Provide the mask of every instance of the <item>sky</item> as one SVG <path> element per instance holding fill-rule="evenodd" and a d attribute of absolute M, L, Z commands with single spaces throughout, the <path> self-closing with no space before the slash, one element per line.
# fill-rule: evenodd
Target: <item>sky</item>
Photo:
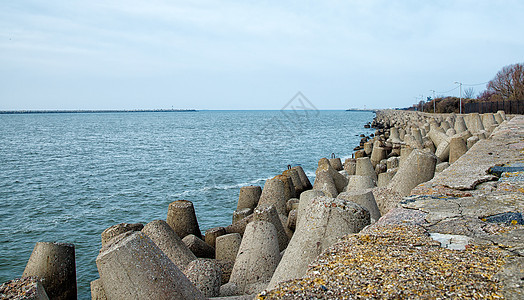
<path fill-rule="evenodd" d="M 86 1 L 64 0 L 31 1 L 25 0 L 0 0 L 0 110 L 141 109 L 281 109 L 300 91 L 317 109 L 380 108 L 407 107 L 432 94 L 459 96 L 456 82 L 465 83 L 464 88 L 473 87 L 477 95 L 504 65 L 524 62 L 523 16 L 524 1 L 443 0 L 439 1 L 377 1 L 371 0 L 327 1 L 180 1 L 94 0 Z"/>

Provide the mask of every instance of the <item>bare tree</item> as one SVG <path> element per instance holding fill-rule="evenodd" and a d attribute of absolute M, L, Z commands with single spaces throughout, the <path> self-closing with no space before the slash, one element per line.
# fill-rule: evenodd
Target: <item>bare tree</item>
<path fill-rule="evenodd" d="M 496 74 L 495 78 L 490 81 L 487 86 L 488 90 L 492 91 L 499 95 L 504 99 L 515 100 L 524 100 L 524 63 L 520 63 L 516 64 L 510 65 L 504 67 Z"/>
<path fill-rule="evenodd" d="M 464 98 L 467 99 L 471 99 L 475 96 L 474 95 L 475 92 L 473 87 L 471 87 L 464 90 Z"/>

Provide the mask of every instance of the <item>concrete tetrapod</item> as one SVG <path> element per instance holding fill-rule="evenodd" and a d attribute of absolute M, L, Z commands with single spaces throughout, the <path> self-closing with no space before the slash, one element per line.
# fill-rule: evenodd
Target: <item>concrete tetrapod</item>
<path fill-rule="evenodd" d="M 298 278 L 304 275 L 310 262 L 312 262 L 319 254 L 337 241 L 341 237 L 350 233 L 357 233 L 370 223 L 370 216 L 368 211 L 362 207 L 354 203 L 341 199 L 337 199 L 326 197 L 317 197 L 309 204 L 306 214 L 301 223 L 297 225 L 296 231 L 287 248 L 282 259 L 275 272 L 267 289 L 273 289 L 279 282 Z"/>
<path fill-rule="evenodd" d="M 49 299 L 77 299 L 75 248 L 74 244 L 46 242 L 37 242 L 33 250 L 23 273 L 22 277 L 28 277 L 35 276 L 40 279 Z"/>
<path fill-rule="evenodd" d="M 256 221 L 248 224 L 231 274 L 230 280 L 228 284 L 236 285 L 238 294 L 249 294 L 258 293 L 266 288 L 276 268 L 280 261 L 280 254 L 276 230 L 273 224 L 265 221 Z"/>
<path fill-rule="evenodd" d="M 342 192 L 347 184 L 347 180 L 344 175 L 341 174 L 337 171 L 330 165 L 329 160 L 325 158 L 321 158 L 318 163 L 318 166 L 316 172 L 315 172 L 318 177 L 318 173 L 323 172 L 327 172 L 331 178 L 332 178 L 336 188 L 337 192 L 338 193 Z"/>
<path fill-rule="evenodd" d="M 158 247 L 155 243 L 142 232 L 135 232 L 102 249 L 96 260 L 97 267 L 108 299 L 205 299 L 202 294 Z"/>
<path fill-rule="evenodd" d="M 286 203 L 288 199 L 286 196 L 286 187 L 283 181 L 276 177 L 271 179 L 266 180 L 259 202 L 257 207 L 264 207 L 274 205 L 278 212 L 284 214 L 286 213 Z"/>
<path fill-rule="evenodd" d="M 371 176 L 353 175 L 354 176 L 350 176 L 347 187 L 346 188 L 344 192 L 347 192 L 353 190 L 358 190 L 372 188 L 376 187 L 375 181 L 373 180 Z"/>
<path fill-rule="evenodd" d="M 301 166 L 294 166 L 296 167 L 292 167 L 292 169 L 296 170 L 298 174 L 302 184 L 304 188 L 304 190 L 308 190 L 312 188 L 312 184 L 310 183 L 309 179 Z"/>
<path fill-rule="evenodd" d="M 339 194 L 338 193 L 337 189 L 332 177 L 331 176 L 327 170 L 323 170 L 321 171 L 317 171 L 316 176 L 313 187 L 314 190 L 322 191 L 322 192 L 331 197 L 335 197 Z"/>
<path fill-rule="evenodd" d="M 183 238 L 182 241 L 194 254 L 196 257 L 201 258 L 214 258 L 215 256 L 215 249 L 204 241 L 198 237 L 192 234 L 190 234 Z"/>
<path fill-rule="evenodd" d="M 458 160 L 462 155 L 466 153 L 468 149 L 466 143 L 462 137 L 459 136 L 451 138 L 450 146 L 449 163 L 451 164 Z"/>
<path fill-rule="evenodd" d="M 245 186 L 240 188 L 239 197 L 239 199 L 237 205 L 237 210 L 240 210 L 246 208 L 254 209 L 258 204 L 262 191 L 261 187 L 260 186 L 256 186 L 250 185 L 252 186 Z"/>
<path fill-rule="evenodd" d="M 242 239 L 239 233 L 232 233 L 221 236 L 216 239 L 216 246 L 215 250 L 216 254 L 216 260 L 226 260 L 235 261 Z"/>
<path fill-rule="evenodd" d="M 353 190 L 349 192 L 346 192 L 339 194 L 338 199 L 342 199 L 348 201 L 353 202 L 365 208 L 369 211 L 370 215 L 371 223 L 373 223 L 380 219 L 381 215 L 373 194 L 371 189 L 363 189 L 359 190 Z"/>
<path fill-rule="evenodd" d="M 197 258 L 191 251 L 182 241 L 180 238 L 166 222 L 162 220 L 154 220 L 146 225 L 142 231 L 145 234 L 158 246 L 179 269 L 183 270 L 187 267 L 189 263 Z"/>
<path fill-rule="evenodd" d="M 356 175 L 360 175 L 369 176 L 376 182 L 377 180 L 377 176 L 370 160 L 368 157 L 362 157 L 364 158 L 359 158 L 357 159 L 355 176 Z"/>
<path fill-rule="evenodd" d="M 356 159 L 352 158 L 347 158 L 344 163 L 344 169 L 348 174 L 349 175 L 355 175 L 356 167 Z"/>
<path fill-rule="evenodd" d="M 295 192 L 295 196 L 299 196 L 305 189 L 299 176 L 298 172 L 294 169 L 287 169 L 289 170 L 285 170 L 282 174 L 283 175 L 290 178 L 292 182 Z"/>
<path fill-rule="evenodd" d="M 396 174 L 391 180 L 387 187 L 404 196 L 408 196 L 413 188 L 419 184 L 428 181 L 433 178 L 434 175 L 437 158 L 434 154 L 426 151 L 415 149 L 400 167 Z"/>
<path fill-rule="evenodd" d="M 289 242 L 288 234 L 286 232 L 285 228 L 286 224 L 282 224 L 282 222 L 274 206 L 269 206 L 261 208 L 257 208 L 254 213 L 253 221 L 266 221 L 274 225 L 277 232 L 277 237 L 279 245 L 279 251 L 283 251 L 287 246 Z"/>
<path fill-rule="evenodd" d="M 0 285 L 0 298 L 7 300 L 49 300 L 49 298 L 44 289 L 40 279 L 36 277 L 24 277 L 10 280 Z"/>
<path fill-rule="evenodd" d="M 220 266 L 215 260 L 209 259 L 204 259 L 200 258 L 191 262 L 188 266 L 183 272 L 186 276 L 194 285 L 198 290 L 200 290 L 205 297 L 215 297 L 219 296 L 220 289 L 221 283 L 222 271 Z"/>
<path fill-rule="evenodd" d="M 186 236 L 190 234 L 194 234 L 198 237 L 202 237 L 199 227 L 194 208 L 193 203 L 189 201 L 185 200 L 180 200 L 169 203 L 167 217 L 167 222 L 173 229 L 178 236 L 182 239 Z"/>
<path fill-rule="evenodd" d="M 319 197 L 326 196 L 324 192 L 317 190 L 310 190 L 301 194 L 300 199 L 299 205 L 297 211 L 297 218 L 296 222 L 295 227 L 298 227 L 301 221 L 301 219 L 305 217 L 306 211 L 307 208 L 314 198 Z"/>
<path fill-rule="evenodd" d="M 112 226 L 104 230 L 101 234 L 102 247 L 103 247 L 113 238 L 123 233 L 130 231 L 139 231 L 143 229 L 144 225 L 140 223 L 128 224 L 130 223 L 121 223 Z"/>
<path fill-rule="evenodd" d="M 215 227 L 207 230 L 206 229 L 204 240 L 206 243 L 214 248 L 215 248 L 216 244 L 216 238 L 226 234 L 226 231 L 224 227 Z"/>
<path fill-rule="evenodd" d="M 104 288 L 102 284 L 102 281 L 98 278 L 90 283 L 91 299 L 92 300 L 107 300 L 107 297 Z"/>

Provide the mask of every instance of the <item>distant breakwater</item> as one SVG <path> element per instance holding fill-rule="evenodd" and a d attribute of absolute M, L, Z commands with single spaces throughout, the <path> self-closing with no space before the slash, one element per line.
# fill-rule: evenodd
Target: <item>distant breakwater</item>
<path fill-rule="evenodd" d="M 195 109 L 138 109 L 136 110 L 22 110 L 4 111 L 0 111 L 0 114 L 38 114 L 59 113 L 126 113 L 149 112 L 199 112 Z"/>

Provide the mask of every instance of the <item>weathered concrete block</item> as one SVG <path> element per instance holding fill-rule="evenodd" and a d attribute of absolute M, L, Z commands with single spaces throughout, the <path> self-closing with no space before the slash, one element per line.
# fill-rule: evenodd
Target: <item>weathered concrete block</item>
<path fill-rule="evenodd" d="M 216 227 L 206 230 L 205 234 L 205 238 L 204 240 L 206 243 L 214 248 L 216 244 L 216 238 L 218 237 L 226 234 L 226 231 L 224 227 Z"/>
<path fill-rule="evenodd" d="M 214 258 L 215 256 L 215 249 L 211 246 L 204 242 L 203 240 L 196 236 L 192 234 L 190 234 L 183 238 L 182 241 L 193 253 L 196 257 L 201 258 Z"/>
<path fill-rule="evenodd" d="M 457 160 L 468 151 L 466 143 L 462 137 L 458 136 L 451 139 L 450 146 L 449 163 L 452 164 Z"/>
<path fill-rule="evenodd" d="M 229 260 L 234 261 L 236 258 L 242 239 L 239 233 L 231 233 L 233 234 L 228 234 L 220 236 L 216 240 L 216 249 L 215 247 L 216 255 L 216 260 Z"/>
<path fill-rule="evenodd" d="M 286 207 L 286 201 L 290 198 L 287 198 L 286 193 L 286 187 L 284 182 L 279 178 L 276 177 L 271 179 L 266 180 L 259 202 L 257 207 L 264 207 L 274 205 L 278 212 L 285 213 Z"/>
<path fill-rule="evenodd" d="M 220 292 L 222 272 L 221 268 L 218 263 L 214 260 L 210 259 L 197 259 L 192 261 L 184 271 L 184 273 L 186 276 L 201 293 L 206 297 L 215 297 L 219 296 Z"/>
<path fill-rule="evenodd" d="M 280 261 L 280 254 L 277 236 L 277 232 L 273 224 L 265 221 L 257 221 L 248 224 L 232 272 L 229 283 L 237 286 L 236 293 L 243 294 L 247 294 L 258 293 L 265 289 Z"/>
<path fill-rule="evenodd" d="M 101 235 L 102 244 L 102 248 L 103 247 L 113 238 L 123 233 L 130 231 L 139 231 L 143 229 L 144 225 L 140 223 L 131 224 L 127 223 L 119 223 L 121 224 L 114 225 L 104 230 Z"/>
<path fill-rule="evenodd" d="M 347 186 L 345 190 L 345 192 L 347 192 L 353 190 L 359 190 L 372 188 L 376 186 L 375 182 L 371 176 L 357 175 L 353 175 L 352 177 L 351 175 Z"/>
<path fill-rule="evenodd" d="M 356 169 L 356 159 L 352 158 L 347 158 L 344 163 L 343 169 L 347 171 L 346 172 L 351 176 L 351 175 L 355 175 Z"/>
<path fill-rule="evenodd" d="M 135 232 L 102 249 L 96 260 L 97 267 L 108 299 L 205 299 L 202 294 L 160 249 L 151 239 L 141 232 Z"/>
<path fill-rule="evenodd" d="M 299 206 L 297 212 L 297 219 L 296 226 L 298 227 L 301 220 L 305 215 L 306 214 L 306 210 L 312 200 L 317 197 L 326 196 L 324 192 L 316 190 L 311 190 L 305 192 L 301 194 L 300 199 Z"/>
<path fill-rule="evenodd" d="M 142 231 L 145 234 L 157 245 L 180 270 L 184 270 L 190 262 L 196 259 L 196 257 L 169 225 L 164 220 L 156 220 L 147 224 Z"/>
<path fill-rule="evenodd" d="M 298 173 L 296 170 L 291 168 L 291 169 L 286 170 L 281 174 L 283 175 L 290 178 L 293 185 L 294 190 L 295 194 L 295 197 L 298 197 L 305 189 Z"/>
<path fill-rule="evenodd" d="M 312 188 L 312 184 L 310 183 L 309 179 L 301 166 L 294 166 L 296 167 L 292 167 L 292 169 L 296 170 L 298 174 L 301 181 L 302 185 L 304 188 L 304 190 L 308 190 Z"/>
<path fill-rule="evenodd" d="M 375 181 L 377 180 L 377 176 L 374 169 L 372 164 L 369 158 L 365 157 L 366 158 L 359 158 L 357 159 L 356 170 L 355 174 L 357 175 L 366 176 L 371 176 L 371 178 Z"/>
<path fill-rule="evenodd" d="M 76 276 L 75 247 L 73 244 L 44 242 L 37 242 L 24 270 L 22 277 L 30 277 L 35 276 L 40 279 L 47 295 L 51 299 L 76 299 L 77 295 Z"/>
<path fill-rule="evenodd" d="M 391 180 L 387 186 L 405 197 L 410 194 L 411 190 L 419 184 L 428 181 L 433 178 L 437 161 L 437 157 L 432 153 L 416 149 L 409 156 L 404 164 L 402 164 L 397 173 Z"/>
<path fill-rule="evenodd" d="M 342 236 L 351 233 L 359 232 L 361 229 L 370 224 L 370 216 L 368 211 L 357 204 L 340 199 L 335 199 L 327 197 L 318 197 L 313 199 L 307 208 L 306 213 L 302 221 L 298 224 L 294 235 L 289 244 L 279 265 L 274 274 L 268 287 L 269 289 L 273 288 L 280 282 L 301 277 L 305 274 L 308 264 L 320 254 L 324 250 L 335 242 Z"/>
<path fill-rule="evenodd" d="M 98 278 L 90 283 L 91 296 L 91 300 L 107 300 L 107 297 L 101 280 Z"/>
<path fill-rule="evenodd" d="M 261 187 L 260 186 L 256 186 L 250 185 L 252 186 L 245 186 L 240 188 L 239 197 L 239 199 L 237 205 L 237 210 L 242 210 L 240 209 L 248 208 L 253 210 L 258 204 L 262 191 Z"/>
<path fill-rule="evenodd" d="M 381 173 L 378 175 L 378 179 L 377 186 L 379 187 L 383 187 L 387 186 L 393 177 L 394 177 L 398 170 L 398 168 L 394 168 L 387 171 L 388 172 Z"/>
<path fill-rule="evenodd" d="M 254 213 L 253 221 L 266 221 L 274 225 L 277 232 L 277 237 L 279 245 L 279 251 L 284 250 L 287 246 L 289 242 L 288 234 L 286 232 L 285 227 L 284 229 L 285 224 L 282 224 L 281 220 L 274 205 L 261 208 L 257 208 Z"/>
<path fill-rule="evenodd" d="M 253 213 L 253 209 L 247 208 L 242 208 L 244 209 L 237 210 L 233 212 L 232 223 L 233 224 L 247 217 Z"/>
<path fill-rule="evenodd" d="M 353 190 L 349 192 L 346 192 L 339 194 L 338 199 L 341 199 L 355 203 L 363 207 L 369 211 L 371 220 L 370 218 L 371 223 L 376 222 L 381 216 L 381 214 L 378 207 L 371 189 L 364 190 Z"/>
<path fill-rule="evenodd" d="M 194 208 L 192 201 L 183 200 L 179 200 L 173 202 L 169 204 L 167 216 L 167 222 L 173 229 L 178 236 L 182 239 L 187 235 L 192 234 L 200 237 L 202 236 L 199 227 Z"/>

